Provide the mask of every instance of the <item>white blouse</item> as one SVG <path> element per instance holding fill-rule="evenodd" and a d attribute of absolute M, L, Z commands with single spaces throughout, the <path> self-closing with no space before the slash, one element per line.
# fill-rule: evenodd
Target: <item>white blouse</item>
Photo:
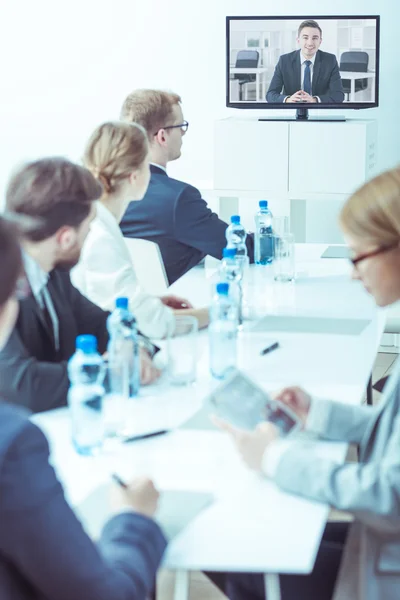
<path fill-rule="evenodd" d="M 111 212 L 102 203 L 96 202 L 97 214 L 84 245 L 79 263 L 71 272 L 72 281 L 82 294 L 105 310 L 113 310 L 116 297 L 125 296 L 129 298 L 130 309 L 137 319 L 138 327 L 142 333 L 148 336 L 161 339 L 169 332 L 174 331 L 175 319 L 172 309 L 164 305 L 158 297 L 151 295 L 144 291 L 137 279 L 130 255 L 117 221 Z"/>

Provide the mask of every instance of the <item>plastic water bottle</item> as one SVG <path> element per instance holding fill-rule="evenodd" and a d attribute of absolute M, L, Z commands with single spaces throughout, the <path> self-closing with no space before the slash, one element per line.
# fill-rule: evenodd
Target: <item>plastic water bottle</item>
<path fill-rule="evenodd" d="M 273 218 L 271 211 L 268 208 L 268 200 L 259 200 L 259 210 L 255 216 L 255 222 L 256 226 L 255 235 L 255 263 L 261 265 L 266 265 L 272 263 L 274 255 L 273 240 L 271 236 L 273 232 L 272 224 Z"/>
<path fill-rule="evenodd" d="M 210 310 L 209 341 L 210 369 L 212 376 L 218 379 L 224 379 L 232 369 L 236 367 L 237 359 L 237 343 L 238 321 L 238 313 L 236 304 L 233 298 L 229 294 L 229 284 L 225 282 L 217 283 L 216 290 L 216 294 L 213 300 Z"/>
<path fill-rule="evenodd" d="M 237 259 L 245 261 L 247 258 L 247 251 L 246 240 L 247 234 L 245 229 L 240 222 L 240 215 L 233 215 L 231 218 L 231 224 L 227 228 L 225 233 L 227 241 L 227 248 L 236 248 L 236 253 Z"/>
<path fill-rule="evenodd" d="M 128 298 L 124 297 L 116 298 L 115 309 L 108 318 L 107 323 L 107 327 L 109 334 L 108 354 L 109 366 L 109 374 L 115 366 L 114 376 L 110 381 L 110 386 L 117 394 L 121 394 L 126 398 L 138 396 L 140 385 L 140 360 L 138 336 L 135 316 L 130 312 Z"/>
<path fill-rule="evenodd" d="M 243 271 L 242 264 L 240 259 L 237 255 L 237 250 L 232 247 L 228 247 L 223 250 L 223 256 L 219 272 L 221 281 L 229 283 L 230 287 L 230 294 L 235 300 L 238 312 L 238 322 L 241 326 L 243 322 L 243 287 L 242 289 Z"/>
<path fill-rule="evenodd" d="M 72 436 L 73 444 L 78 453 L 84 455 L 93 455 L 99 452 L 103 443 L 104 429 L 102 406 L 104 392 L 103 381 L 105 372 L 104 361 L 97 351 L 97 339 L 91 335 L 81 335 L 76 338 L 76 351 L 69 361 L 68 366 L 68 371 L 70 382 L 70 387 L 68 395 L 68 402 L 70 410 L 72 426 Z"/>

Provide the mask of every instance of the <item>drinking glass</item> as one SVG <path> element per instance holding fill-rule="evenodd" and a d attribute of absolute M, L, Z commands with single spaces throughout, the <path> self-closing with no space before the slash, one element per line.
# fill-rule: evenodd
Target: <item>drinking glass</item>
<path fill-rule="evenodd" d="M 196 380 L 197 360 L 197 350 L 198 322 L 195 317 L 179 315 L 175 319 L 175 326 L 174 331 L 169 334 L 167 340 L 167 370 L 170 383 L 174 385 L 190 385 Z"/>
<path fill-rule="evenodd" d="M 275 281 L 282 282 L 292 282 L 295 278 L 295 243 L 293 234 L 289 233 L 283 233 L 280 235 L 275 235 L 274 246 L 274 259 L 273 263 L 274 277 Z"/>

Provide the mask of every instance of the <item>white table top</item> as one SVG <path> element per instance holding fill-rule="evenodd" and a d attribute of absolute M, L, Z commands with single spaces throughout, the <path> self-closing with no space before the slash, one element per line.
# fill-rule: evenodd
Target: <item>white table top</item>
<path fill-rule="evenodd" d="M 161 490 L 213 491 L 217 501 L 203 512 L 169 544 L 165 558 L 165 566 L 178 569 L 243 570 L 266 572 L 308 573 L 312 569 L 329 508 L 280 492 L 273 483 L 257 477 L 242 466 L 227 436 L 217 431 L 177 429 L 166 435 L 127 445 L 120 451 L 101 458 L 89 459 L 77 456 L 71 446 L 67 408 L 35 416 L 34 420 L 45 430 L 50 439 L 53 463 L 73 505 L 79 507 L 87 495 L 109 479 L 110 472 L 115 470 L 126 478 L 147 472 Z M 270 305 L 273 311 L 288 314 L 336 316 L 350 318 L 365 318 L 371 321 L 359 336 L 278 332 L 252 333 L 245 331 L 240 334 L 240 365 L 270 391 L 292 383 L 303 385 L 313 394 L 358 403 L 365 390 L 384 326 L 385 313 L 376 310 L 372 301 L 357 283 L 348 280 L 349 267 L 346 260 L 318 259 L 327 245 L 297 245 L 298 282 L 272 295 Z M 199 343 L 198 382 L 192 388 L 171 388 L 165 380 L 145 389 L 141 398 L 130 405 L 129 428 L 136 433 L 178 426 L 198 410 L 210 386 L 214 385 L 208 373 L 207 332 L 200 332 Z M 170 291 L 184 295 L 199 305 L 207 303 L 211 293 L 211 279 L 205 280 L 205 269 L 195 268 L 172 286 Z M 346 445 L 314 442 L 316 453 L 323 453 L 340 462 L 344 460 Z M 279 340 L 281 349 L 261 358 L 258 350 L 265 345 L 266 338 Z M 268 280 L 264 290 L 277 289 Z M 82 513 L 84 521 L 93 516 Z"/>
<path fill-rule="evenodd" d="M 356 79 L 369 78 L 373 78 L 377 75 L 375 74 L 377 73 L 369 71 L 367 72 L 347 71 L 340 71 L 340 75 L 342 79 Z"/>
<path fill-rule="evenodd" d="M 265 67 L 230 67 L 230 73 L 237 74 L 239 74 L 244 73 L 242 74 L 251 73 L 260 73 L 267 72 L 268 69 Z"/>

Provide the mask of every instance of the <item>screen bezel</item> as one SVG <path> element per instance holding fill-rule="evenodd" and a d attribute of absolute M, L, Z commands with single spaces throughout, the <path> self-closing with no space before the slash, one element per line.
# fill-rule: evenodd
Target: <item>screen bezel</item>
<path fill-rule="evenodd" d="M 280 110 L 312 109 L 317 110 L 322 109 L 339 110 L 375 108 L 379 106 L 379 90 L 380 34 L 380 15 L 340 15 L 323 15 L 308 17 L 295 15 L 289 16 L 226 16 L 226 107 L 239 109 Z M 376 50 L 375 73 L 375 102 L 347 102 L 342 104 L 322 103 L 302 103 L 298 105 L 288 104 L 283 103 L 275 104 L 264 102 L 230 102 L 229 96 L 230 88 L 230 25 L 231 21 L 242 20 L 304 20 L 313 18 L 314 20 L 361 19 L 376 19 Z"/>

